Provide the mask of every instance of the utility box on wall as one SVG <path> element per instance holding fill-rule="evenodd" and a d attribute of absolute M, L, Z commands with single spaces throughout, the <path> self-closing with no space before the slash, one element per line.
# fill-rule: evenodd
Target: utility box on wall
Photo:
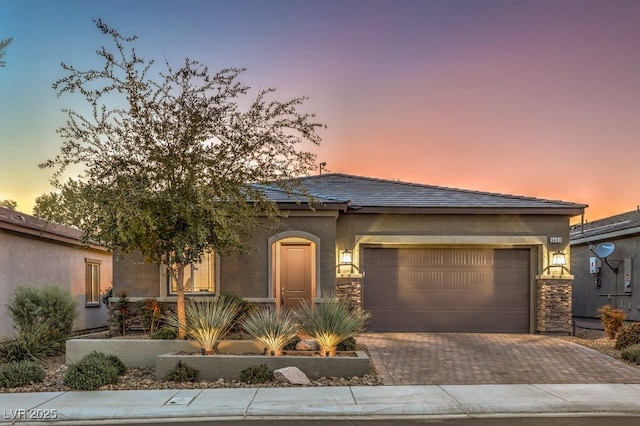
<path fill-rule="evenodd" d="M 596 274 L 599 272 L 601 265 L 601 260 L 594 256 L 589 258 L 589 269 L 591 274 Z"/>
<path fill-rule="evenodd" d="M 632 258 L 628 257 L 624 259 L 624 291 L 627 293 L 631 293 L 632 289 Z"/>

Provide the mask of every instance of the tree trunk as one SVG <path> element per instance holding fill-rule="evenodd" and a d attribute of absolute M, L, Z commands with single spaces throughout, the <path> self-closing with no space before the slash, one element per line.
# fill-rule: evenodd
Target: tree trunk
<path fill-rule="evenodd" d="M 179 324 L 177 339 L 184 339 L 186 335 L 186 321 L 185 302 L 184 279 L 184 271 L 185 267 L 182 263 L 177 266 L 176 286 L 177 288 L 177 317 Z"/>

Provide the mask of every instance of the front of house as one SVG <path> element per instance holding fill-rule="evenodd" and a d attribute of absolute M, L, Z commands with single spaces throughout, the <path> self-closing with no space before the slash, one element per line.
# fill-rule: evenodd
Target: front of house
<path fill-rule="evenodd" d="M 317 202 L 313 209 L 274 187 L 265 187 L 266 194 L 288 215 L 278 231 L 256 233 L 250 243 L 255 249 L 251 253 L 221 257 L 212 255 L 192 273 L 191 296 L 233 293 L 253 302 L 281 307 L 294 307 L 302 300 L 318 300 L 323 294 L 336 292 L 348 296 L 356 306 L 369 310 L 373 314 L 367 330 L 388 331 L 562 333 L 570 331 L 572 276 L 568 267 L 570 218 L 583 213 L 585 205 L 566 202 L 447 188 L 340 174 L 325 174 L 303 178 L 301 182 Z M 161 301 L 175 301 L 175 293 L 162 266 L 143 264 L 142 257 L 132 256 L 114 260 L 114 293 L 126 288 L 131 299 L 153 297 Z"/>

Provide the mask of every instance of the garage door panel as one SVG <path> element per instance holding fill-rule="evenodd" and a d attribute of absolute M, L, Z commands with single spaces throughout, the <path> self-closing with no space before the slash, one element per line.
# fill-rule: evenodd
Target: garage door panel
<path fill-rule="evenodd" d="M 380 331 L 404 331 L 529 332 L 529 249 L 490 249 L 366 248 L 363 253 L 365 274 L 363 291 L 364 307 L 373 313 L 368 329 Z"/>

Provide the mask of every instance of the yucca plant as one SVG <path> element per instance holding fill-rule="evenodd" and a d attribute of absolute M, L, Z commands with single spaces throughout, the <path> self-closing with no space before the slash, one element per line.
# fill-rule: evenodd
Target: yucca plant
<path fill-rule="evenodd" d="M 277 356 L 282 354 L 283 347 L 295 339 L 298 331 L 298 326 L 295 315 L 292 311 L 282 309 L 277 311 L 270 307 L 263 307 L 263 308 L 250 312 L 245 316 L 241 322 L 242 328 L 256 340 L 261 343 L 266 347 L 268 353 Z"/>
<path fill-rule="evenodd" d="M 369 312 L 352 307 L 348 299 L 340 297 L 325 297 L 318 305 L 308 302 L 303 302 L 300 306 L 298 313 L 298 320 L 301 332 L 311 337 L 319 346 L 321 355 L 333 356 L 339 343 L 349 338 L 357 336 L 364 328 L 366 321 L 371 317 Z"/>
<path fill-rule="evenodd" d="M 167 322 L 174 327 L 184 326 L 187 336 L 197 341 L 206 354 L 212 354 L 217 343 L 228 331 L 239 309 L 238 303 L 227 298 L 220 298 L 215 300 L 195 301 L 188 301 L 185 305 L 185 324 L 181 324 L 175 314 L 168 315 Z"/>

